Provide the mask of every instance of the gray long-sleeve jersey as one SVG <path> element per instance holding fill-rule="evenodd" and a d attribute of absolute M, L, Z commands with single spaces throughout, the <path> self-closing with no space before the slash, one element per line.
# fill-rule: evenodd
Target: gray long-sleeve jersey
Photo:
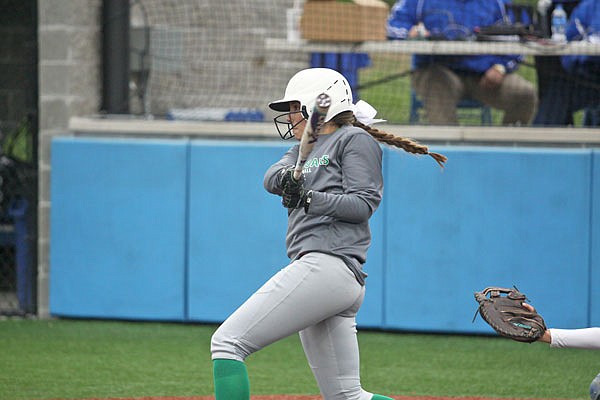
<path fill-rule="evenodd" d="M 289 210 L 286 241 L 288 258 L 294 260 L 311 251 L 317 251 L 342 257 L 362 285 L 366 276 L 362 269 L 371 241 L 369 219 L 379 205 L 383 191 L 382 162 L 382 151 L 378 142 L 360 127 L 344 126 L 333 133 L 319 137 L 304 167 L 305 189 L 313 191 L 311 203 L 307 213 L 303 208 Z M 280 195 L 279 180 L 281 179 L 280 170 L 296 163 L 299 147 L 298 143 L 287 151 L 281 159 L 267 170 L 264 179 L 264 187 L 268 192 Z"/>

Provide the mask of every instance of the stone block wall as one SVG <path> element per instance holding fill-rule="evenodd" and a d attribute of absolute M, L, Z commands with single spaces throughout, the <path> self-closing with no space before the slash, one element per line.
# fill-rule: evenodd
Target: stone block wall
<path fill-rule="evenodd" d="M 188 33 L 193 29 L 196 34 L 186 36 L 188 49 L 194 49 L 193 57 L 183 58 L 186 73 L 158 67 L 150 76 L 147 112 L 158 116 L 163 115 L 171 108 L 184 107 L 248 107 L 266 109 L 268 102 L 282 96 L 288 79 L 298 70 L 308 66 L 307 54 L 281 53 L 268 53 L 265 49 L 265 37 L 285 38 L 286 32 L 286 9 L 292 7 L 294 0 L 178 0 L 131 0 L 131 27 L 138 27 L 146 22 L 173 30 L 183 27 Z M 39 155 L 38 300 L 38 316 L 45 317 L 49 316 L 48 299 L 50 207 L 50 170 L 51 164 L 50 143 L 54 136 L 68 134 L 69 118 L 98 114 L 102 103 L 102 0 L 38 0 L 39 92 Z M 144 106 L 132 90 L 130 110 L 135 114 L 144 114 Z M 0 92 L 0 107 L 3 100 Z M 153 63 L 156 68 L 160 60 Z"/>
<path fill-rule="evenodd" d="M 53 136 L 64 135 L 68 132 L 69 119 L 74 116 L 97 114 L 101 103 L 101 12 L 102 0 L 45 0 L 38 2 L 39 90 L 39 161 L 38 248 L 38 315 L 43 318 L 48 316 L 49 232 L 50 190 L 50 168 L 51 162 L 50 143 Z"/>

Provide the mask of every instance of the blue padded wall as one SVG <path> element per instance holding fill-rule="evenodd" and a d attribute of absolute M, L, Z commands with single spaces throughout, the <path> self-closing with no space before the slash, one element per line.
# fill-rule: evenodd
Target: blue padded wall
<path fill-rule="evenodd" d="M 184 320 L 185 207 L 186 201 L 187 142 L 170 140 L 134 140 L 59 138 L 52 141 L 51 201 L 50 313 L 57 316 L 142 319 Z"/>
<path fill-rule="evenodd" d="M 220 322 L 278 270 L 289 263 L 285 252 L 286 212 L 277 197 L 263 190 L 263 172 L 290 147 L 290 143 L 234 141 L 57 138 L 52 141 L 51 200 L 50 313 L 57 316 Z M 443 172 L 429 157 L 417 157 L 384 146 L 384 199 L 371 221 L 373 241 L 364 270 L 368 273 L 366 299 L 356 319 L 361 327 L 438 332 L 493 333 L 480 319 L 471 323 L 476 307 L 472 293 L 489 285 L 516 286 L 525 291 L 551 327 L 572 328 L 600 325 L 600 206 L 600 152 L 587 149 L 544 149 L 465 147 L 437 148 L 450 158 Z M 435 300 L 447 293 L 448 302 Z"/>
<path fill-rule="evenodd" d="M 195 141 L 191 147 L 190 170 L 191 174 L 190 189 L 188 272 L 188 316 L 190 320 L 219 322 L 223 320 L 270 277 L 289 263 L 285 248 L 285 237 L 287 226 L 287 212 L 280 202 L 280 197 L 268 193 L 263 187 L 264 174 L 270 165 L 279 160 L 289 147 L 291 143 L 273 144 L 242 142 Z"/>
<path fill-rule="evenodd" d="M 393 207 L 388 207 L 386 236 L 387 246 L 385 305 L 386 311 L 385 328 L 475 333 L 492 332 L 481 320 L 471 323 L 476 307 L 472 292 L 490 285 L 508 286 L 515 285 L 528 294 L 532 302 L 552 326 L 581 327 L 587 323 L 590 202 L 590 152 L 584 150 L 520 149 L 448 147 L 440 150 L 450 158 L 443 172 L 427 158 L 417 158 L 388 150 L 389 168 L 386 178 L 386 197 L 393 200 Z M 440 296 L 447 296 L 448 302 L 439 302 Z"/>
<path fill-rule="evenodd" d="M 589 326 L 600 326 L 600 151 L 596 150 L 593 153 L 593 168 L 591 184 L 592 188 L 592 204 L 591 229 L 591 235 L 592 239 L 591 248 L 590 275 L 590 321 Z"/>

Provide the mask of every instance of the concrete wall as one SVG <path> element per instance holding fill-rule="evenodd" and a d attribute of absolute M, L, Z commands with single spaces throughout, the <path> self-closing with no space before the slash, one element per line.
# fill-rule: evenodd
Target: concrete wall
<path fill-rule="evenodd" d="M 298 70 L 308 66 L 308 54 L 292 51 L 280 52 L 266 51 L 265 39 L 271 37 L 286 37 L 286 9 L 292 7 L 294 0 L 236 0 L 224 2 L 220 0 L 198 1 L 180 1 L 184 11 L 174 12 L 172 3 L 147 0 L 132 4 L 132 25 L 139 31 L 144 29 L 144 12 L 149 26 L 150 51 L 154 56 L 149 60 L 150 70 L 147 106 L 153 115 L 164 115 L 172 108 L 219 107 L 243 107 L 256 108 L 266 111 L 268 102 L 281 95 L 290 76 Z M 144 48 L 144 34 L 135 36 L 134 47 Z M 132 52 L 132 64 L 139 60 L 138 53 Z M 131 109 L 139 109 L 138 104 Z"/>
<path fill-rule="evenodd" d="M 72 116 L 90 115 L 98 112 L 101 102 L 101 29 L 101 0 L 46 0 L 38 2 L 39 90 L 39 153 L 38 258 L 38 316 L 43 317 L 48 316 L 49 235 L 50 187 L 49 177 L 51 161 L 50 142 L 55 135 L 64 135 L 68 128 L 69 120 Z"/>
<path fill-rule="evenodd" d="M 268 54 L 260 50 L 265 37 L 285 35 L 285 9 L 291 7 L 293 0 L 280 1 L 264 0 L 258 1 L 234 0 L 224 3 L 220 0 L 202 1 L 189 1 L 194 7 L 186 6 L 187 11 L 199 7 L 201 12 L 196 14 L 200 31 L 193 44 L 211 55 L 195 61 L 205 63 L 195 70 L 204 72 L 194 77 L 186 75 L 175 77 L 157 73 L 152 79 L 150 88 L 152 99 L 148 112 L 163 114 L 171 107 L 210 106 L 265 106 L 269 100 L 280 96 L 287 80 L 295 71 L 308 65 L 307 56 L 286 53 Z M 100 111 L 102 90 L 101 28 L 102 0 L 38 0 L 39 92 L 39 144 L 38 267 L 38 316 L 48 316 L 48 297 L 50 206 L 50 185 L 49 178 L 51 162 L 50 143 L 53 137 L 67 133 L 70 117 L 96 115 Z M 228 17 L 239 22 L 229 25 L 239 28 L 238 36 L 229 41 L 244 38 L 243 46 L 215 46 L 215 38 L 223 41 L 226 37 L 214 31 L 221 32 Z M 174 24 L 167 17 L 186 14 L 173 12 L 171 2 L 147 2 L 155 5 L 160 24 Z M 222 63 L 225 57 L 237 57 L 236 68 L 230 70 L 229 76 L 223 75 L 216 79 L 214 73 L 225 70 Z M 132 112 L 140 114 L 145 110 L 132 91 Z M 132 12 L 132 25 L 139 23 L 139 9 L 134 5 Z M 237 90 L 223 95 L 223 83 Z M 248 14 L 249 3 L 254 11 Z M 240 28 L 239 21 L 247 24 Z M 161 13 L 161 7 L 167 11 Z"/>

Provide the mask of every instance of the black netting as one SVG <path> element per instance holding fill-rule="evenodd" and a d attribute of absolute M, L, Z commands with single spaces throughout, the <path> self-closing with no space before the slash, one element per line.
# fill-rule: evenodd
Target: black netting
<path fill-rule="evenodd" d="M 29 117 L 20 122 L 16 127 L 1 136 L 0 155 L 0 314 L 27 314 L 35 311 L 34 300 L 35 285 L 34 256 L 36 231 L 35 224 L 37 181 L 37 172 L 33 150 L 34 136 L 32 128 L 32 118 Z"/>

